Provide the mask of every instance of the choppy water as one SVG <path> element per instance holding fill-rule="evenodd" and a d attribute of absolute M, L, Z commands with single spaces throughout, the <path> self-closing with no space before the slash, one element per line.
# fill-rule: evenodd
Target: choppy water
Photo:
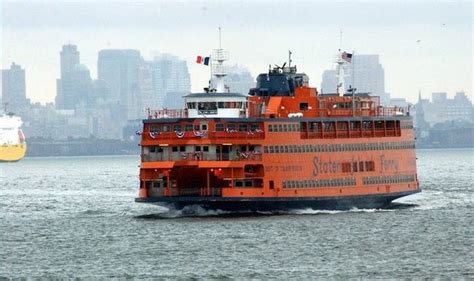
<path fill-rule="evenodd" d="M 271 279 L 380 278 L 433 277 L 474 278 L 474 233 L 473 214 L 474 150 L 420 150 L 418 154 L 418 167 L 423 193 L 399 200 L 390 210 L 357 210 L 338 212 L 303 210 L 277 215 L 241 216 L 196 210 L 191 213 L 169 212 L 159 207 L 134 203 L 138 181 L 138 157 L 126 157 L 27 158 L 17 163 L 0 165 L 0 277 L 19 277 L 68 278 L 72 277 L 137 278 Z"/>

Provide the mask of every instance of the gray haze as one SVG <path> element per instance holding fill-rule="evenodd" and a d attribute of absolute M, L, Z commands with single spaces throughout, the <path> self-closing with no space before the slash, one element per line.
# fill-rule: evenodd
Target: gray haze
<path fill-rule="evenodd" d="M 212 1 L 152 2 L 114 1 L 2 1 L 2 65 L 5 69 L 14 61 L 26 69 L 27 96 L 34 101 L 47 102 L 53 101 L 56 94 L 55 80 L 59 75 L 59 52 L 63 44 L 72 43 L 77 45 L 81 53 L 81 60 L 90 70 L 93 78 L 97 77 L 97 51 L 106 48 L 126 48 L 139 49 L 146 59 L 161 53 L 171 53 L 187 61 L 191 77 L 192 89 L 197 91 L 207 84 L 208 70 L 194 63 L 196 55 L 205 55 L 218 46 L 217 26 L 223 26 L 223 45 L 231 54 L 230 64 L 236 63 L 249 68 L 253 75 L 266 71 L 269 63 L 281 63 L 287 59 L 287 51 L 291 49 L 294 54 L 294 63 L 310 76 L 310 84 L 319 87 L 323 71 L 332 67 L 333 56 L 339 47 L 339 30 L 343 29 L 343 48 L 361 54 L 379 54 L 381 63 L 385 69 L 386 91 L 397 97 L 403 97 L 415 102 L 419 89 L 427 98 L 431 92 L 446 91 L 451 97 L 457 91 L 464 90 L 468 96 L 472 95 L 472 2 L 398 1 L 372 2 L 368 1 L 346 2 L 319 1 L 315 2 L 225 1 L 219 3 Z"/>

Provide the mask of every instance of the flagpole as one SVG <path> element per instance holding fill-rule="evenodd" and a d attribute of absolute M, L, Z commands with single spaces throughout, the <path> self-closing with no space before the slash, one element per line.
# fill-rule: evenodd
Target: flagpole
<path fill-rule="evenodd" d="M 355 115 L 355 90 L 356 92 L 355 83 L 355 51 L 353 51 L 352 54 L 352 61 L 351 59 L 352 65 L 352 108 L 353 118 Z"/>

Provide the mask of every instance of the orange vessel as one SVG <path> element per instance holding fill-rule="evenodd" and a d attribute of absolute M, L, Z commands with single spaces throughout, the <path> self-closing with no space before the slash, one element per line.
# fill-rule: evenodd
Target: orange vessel
<path fill-rule="evenodd" d="M 224 73 L 213 68 L 216 87 L 205 88 L 205 92 L 186 95 L 186 108 L 179 110 L 149 110 L 148 119 L 143 120 L 139 196 L 135 202 L 154 203 L 179 209 L 192 205 L 198 205 L 206 209 L 249 211 L 267 211 L 305 208 L 338 210 L 356 208 L 383 208 L 393 200 L 420 191 L 417 175 L 413 125 L 409 111 L 404 108 L 384 108 L 379 105 L 379 98 L 365 94 L 318 94 L 316 88 L 308 87 L 308 77 L 303 73 L 297 73 L 295 66 L 285 66 L 271 69 L 257 78 L 257 87 L 250 90 L 249 95 L 226 92 L 222 80 Z M 214 65 L 221 66 L 226 57 L 221 48 L 213 54 Z M 337 91 L 344 89 L 340 82 Z"/>

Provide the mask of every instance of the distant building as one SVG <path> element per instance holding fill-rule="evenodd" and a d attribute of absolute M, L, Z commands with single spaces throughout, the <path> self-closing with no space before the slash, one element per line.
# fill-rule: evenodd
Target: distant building
<path fill-rule="evenodd" d="M 447 121 L 465 121 L 474 122 L 473 117 L 474 111 L 472 102 L 468 98 L 464 92 L 457 92 L 454 98 L 451 99 L 447 98 L 447 93 L 443 92 L 436 92 L 432 94 L 432 101 L 430 102 L 428 101 L 423 104 L 424 113 L 426 122 L 432 125 L 439 123 L 443 123 Z"/>
<path fill-rule="evenodd" d="M 354 54 L 352 58 L 352 63 L 347 66 L 347 75 L 344 82 L 347 87 L 351 86 L 356 88 L 358 93 L 366 92 L 379 97 L 382 105 L 389 105 L 390 101 L 390 96 L 385 90 L 385 81 L 384 70 L 379 60 L 379 55 L 364 55 Z M 337 84 L 336 71 L 334 70 L 325 70 L 323 74 L 321 86 L 321 92 L 326 93 L 335 93 Z"/>
<path fill-rule="evenodd" d="M 57 81 L 56 108 L 60 110 L 75 110 L 78 105 L 83 104 L 89 104 L 91 101 L 93 88 L 91 76 L 89 71 L 85 65 L 80 64 L 80 56 L 76 45 L 64 45 L 60 53 L 61 63 L 61 77 Z"/>
<path fill-rule="evenodd" d="M 126 49 L 107 49 L 99 51 L 98 62 L 98 79 L 104 81 L 107 86 L 109 96 L 105 99 L 111 102 L 121 104 L 124 108 L 126 112 L 124 119 L 128 120 L 140 118 L 142 114 L 141 102 L 139 92 L 138 81 L 139 69 L 143 63 L 143 59 L 138 50 Z"/>
<path fill-rule="evenodd" d="M 2 103 L 8 103 L 8 107 L 9 111 L 17 111 L 27 105 L 29 102 L 26 98 L 25 74 L 25 70 L 20 67 L 22 66 L 12 63 L 10 69 L 6 69 L 2 70 Z"/>
<path fill-rule="evenodd" d="M 256 86 L 256 80 L 246 68 L 236 65 L 226 68 L 227 74 L 224 81 L 230 92 L 242 93 L 243 94 L 248 94 L 249 90 Z"/>
<path fill-rule="evenodd" d="M 338 81 L 337 74 L 336 70 L 325 70 L 323 73 L 321 83 L 321 87 L 319 90 L 320 93 L 336 93 L 337 89 L 337 85 Z"/>
<path fill-rule="evenodd" d="M 182 96 L 189 93 L 191 89 L 190 75 L 188 69 L 186 61 L 182 60 L 175 56 L 169 55 L 164 55 L 160 57 L 156 57 L 153 61 L 146 61 L 145 65 L 140 70 L 138 87 L 141 94 L 142 106 L 143 109 L 150 108 L 171 108 L 182 107 L 184 103 Z"/>
<path fill-rule="evenodd" d="M 61 50 L 60 55 L 61 75 L 60 73 L 61 78 L 66 76 L 68 72 L 72 71 L 76 65 L 80 63 L 80 54 L 77 49 L 76 45 L 69 44 L 67 45 L 63 45 L 62 48 L 62 52 Z"/>

